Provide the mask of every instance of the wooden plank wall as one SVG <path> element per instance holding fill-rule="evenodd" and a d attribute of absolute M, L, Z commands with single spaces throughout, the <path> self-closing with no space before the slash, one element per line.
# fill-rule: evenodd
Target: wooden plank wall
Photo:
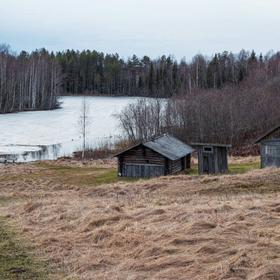
<path fill-rule="evenodd" d="M 220 147 L 216 147 L 217 151 L 217 159 L 218 163 L 217 172 L 220 173 L 226 173 L 228 170 L 228 153 L 226 148 Z"/>
<path fill-rule="evenodd" d="M 203 146 L 199 146 L 198 148 L 197 146 L 198 162 L 198 168 L 199 174 L 210 173 L 208 174 L 224 173 L 228 171 L 228 162 L 227 155 L 228 157 L 227 149 L 223 147 L 213 147 L 213 153 L 204 152 Z M 208 172 L 205 172 L 205 169 L 208 169 Z"/>
<path fill-rule="evenodd" d="M 145 164 L 146 165 L 130 164 L 124 164 L 123 167 L 123 176 L 128 177 L 152 177 L 162 176 L 166 175 L 164 173 L 165 171 L 164 166 L 155 165 L 151 165 Z"/>
<path fill-rule="evenodd" d="M 262 143 L 261 146 L 261 168 L 272 167 L 280 167 L 280 141 L 278 142 L 272 142 Z"/>

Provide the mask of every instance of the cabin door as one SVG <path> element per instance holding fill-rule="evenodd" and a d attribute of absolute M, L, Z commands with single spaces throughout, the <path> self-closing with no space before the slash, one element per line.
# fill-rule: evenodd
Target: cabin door
<path fill-rule="evenodd" d="M 210 172 L 210 167 L 209 169 L 210 161 L 209 154 L 203 154 L 203 173 L 209 174 Z"/>
<path fill-rule="evenodd" d="M 203 173 L 208 174 L 215 173 L 214 155 L 214 150 L 212 146 L 204 146 L 203 149 L 202 153 L 203 163 L 203 167 L 202 169 Z"/>

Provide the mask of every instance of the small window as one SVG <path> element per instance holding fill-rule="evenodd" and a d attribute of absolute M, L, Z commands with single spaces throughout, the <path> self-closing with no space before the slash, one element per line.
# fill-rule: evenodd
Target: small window
<path fill-rule="evenodd" d="M 213 153 L 213 147 L 211 146 L 205 146 L 207 147 L 203 147 L 203 152 L 208 153 Z"/>

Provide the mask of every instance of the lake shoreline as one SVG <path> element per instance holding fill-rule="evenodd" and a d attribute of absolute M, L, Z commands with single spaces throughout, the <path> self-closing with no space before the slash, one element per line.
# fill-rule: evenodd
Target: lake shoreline
<path fill-rule="evenodd" d="M 6 113 L 0 112 L 0 116 L 3 115 L 11 114 L 20 113 L 30 112 L 51 111 L 61 109 L 60 104 L 59 105 L 53 108 L 49 109 L 41 109 L 43 108 L 35 109 L 28 109 L 20 110 L 9 112 L 4 112 Z"/>
<path fill-rule="evenodd" d="M 28 111 L 5 114 L 0 114 L 0 126 L 2 130 L 0 137 L 0 157 L 4 155 L 12 161 L 17 161 L 19 157 L 21 161 L 31 161 L 55 159 L 65 156 L 71 156 L 75 152 L 81 150 L 81 136 L 79 123 L 83 99 L 83 96 L 60 96 L 58 99 L 59 108 L 52 110 L 44 110 Z M 87 138 L 88 146 L 95 148 L 106 142 L 114 143 L 122 134 L 117 117 L 116 116 L 129 104 L 134 102 L 138 99 L 134 97 L 117 97 L 87 96 L 87 102 L 89 109 L 89 118 L 90 122 L 88 127 Z M 28 147 L 44 147 L 38 152 Z"/>

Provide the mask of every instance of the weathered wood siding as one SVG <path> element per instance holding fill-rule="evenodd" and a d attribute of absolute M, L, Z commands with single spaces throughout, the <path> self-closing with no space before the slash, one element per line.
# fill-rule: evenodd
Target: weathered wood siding
<path fill-rule="evenodd" d="M 182 170 L 182 161 L 181 159 L 177 159 L 179 160 L 171 161 L 169 163 L 169 174 L 177 173 L 178 172 Z"/>
<path fill-rule="evenodd" d="M 168 173 L 171 174 L 177 173 L 186 169 L 189 169 L 191 164 L 191 155 L 187 155 L 187 156 L 177 160 L 173 161 L 169 161 L 168 169 Z"/>
<path fill-rule="evenodd" d="M 280 140 L 278 140 L 274 139 L 276 140 L 271 140 L 265 141 L 261 143 L 261 168 L 272 167 L 280 167 Z"/>
<path fill-rule="evenodd" d="M 141 164 L 143 165 L 133 164 L 124 164 L 123 167 L 123 176 L 126 177 L 135 177 L 148 178 L 152 177 L 163 176 L 165 175 L 165 171 L 164 166 L 157 165 Z"/>
<path fill-rule="evenodd" d="M 218 147 L 214 148 L 216 149 L 217 156 L 216 160 L 218 168 L 217 166 L 217 169 L 218 173 L 224 173 L 228 172 L 228 153 L 227 148 Z"/>
<path fill-rule="evenodd" d="M 124 163 L 125 162 L 126 164 L 126 162 L 138 164 L 149 164 L 164 165 L 165 163 L 165 157 L 141 145 L 125 152 L 121 155 Z"/>
<path fill-rule="evenodd" d="M 140 145 L 127 151 L 122 154 L 118 157 L 118 170 L 119 176 L 130 177 L 151 177 L 162 176 L 166 175 L 167 170 L 166 165 L 168 164 L 165 157 L 147 148 L 142 145 Z"/>
<path fill-rule="evenodd" d="M 198 148 L 197 146 L 198 162 L 198 168 L 199 174 L 211 174 L 224 173 L 228 171 L 228 161 L 227 157 L 228 151 L 227 153 L 227 148 L 223 147 L 209 146 L 205 147 L 210 151 L 205 151 L 204 146 L 199 146 Z M 209 150 L 211 149 L 212 151 Z"/>
<path fill-rule="evenodd" d="M 140 145 L 125 152 L 118 156 L 118 172 L 119 176 L 128 177 L 153 177 L 162 176 L 179 172 L 186 169 L 186 168 L 190 168 L 190 163 L 191 155 L 182 158 L 174 161 L 170 160 L 162 155 L 142 145 Z"/>

